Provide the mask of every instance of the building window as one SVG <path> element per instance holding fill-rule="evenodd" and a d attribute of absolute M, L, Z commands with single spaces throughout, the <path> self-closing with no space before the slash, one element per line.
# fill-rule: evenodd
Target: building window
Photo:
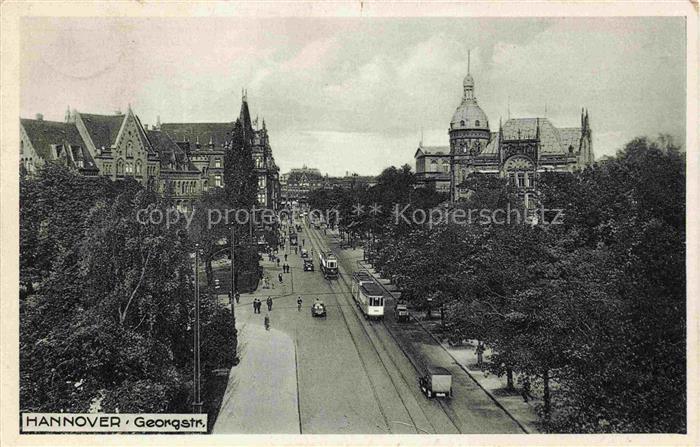
<path fill-rule="evenodd" d="M 450 168 L 449 164 L 445 163 L 443 165 L 443 170 L 445 173 L 449 173 Z"/>
<path fill-rule="evenodd" d="M 123 175 L 124 173 L 124 161 L 121 159 L 120 158 L 117 162 L 116 169 L 116 174 L 119 175 Z"/>
<path fill-rule="evenodd" d="M 431 172 L 436 172 L 438 171 L 438 167 L 436 162 L 434 159 L 431 163 Z"/>
<path fill-rule="evenodd" d="M 517 182 L 517 186 L 521 188 L 524 187 L 525 187 L 525 173 L 519 172 L 516 175 Z"/>
<path fill-rule="evenodd" d="M 220 158 L 216 158 L 214 162 L 214 167 L 217 168 L 221 168 L 221 160 Z"/>
<path fill-rule="evenodd" d="M 215 186 L 217 187 L 221 187 L 222 185 L 222 179 L 220 174 L 216 174 L 218 175 L 215 175 Z"/>
<path fill-rule="evenodd" d="M 140 160 L 137 160 L 135 165 L 136 171 L 136 175 L 141 175 L 142 173 L 142 164 Z"/>
<path fill-rule="evenodd" d="M 465 126 L 465 122 L 463 119 L 461 122 L 460 120 L 460 124 L 463 128 Z"/>
<path fill-rule="evenodd" d="M 126 156 L 129 157 L 133 157 L 133 146 L 131 142 L 129 142 L 127 143 Z"/>
<path fill-rule="evenodd" d="M 475 126 L 478 127 L 480 126 L 480 121 L 478 120 L 475 121 Z"/>
<path fill-rule="evenodd" d="M 264 188 L 265 186 L 265 178 L 266 177 L 262 176 L 258 178 L 258 187 L 260 188 Z"/>
<path fill-rule="evenodd" d="M 133 166 L 131 162 L 127 162 L 126 165 L 126 174 L 133 174 Z"/>

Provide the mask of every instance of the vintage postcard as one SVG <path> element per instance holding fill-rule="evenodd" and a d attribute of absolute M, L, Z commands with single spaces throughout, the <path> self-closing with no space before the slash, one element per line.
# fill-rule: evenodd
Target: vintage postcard
<path fill-rule="evenodd" d="M 697 77 L 697 4 L 601 3 L 186 3 L 145 1 L 129 3 L 9 2 L 3 3 L 2 152 L 2 436 L 4 445 L 250 445 L 682 444 L 697 444 L 697 308 L 694 300 L 698 222 L 688 210 L 697 200 Z"/>

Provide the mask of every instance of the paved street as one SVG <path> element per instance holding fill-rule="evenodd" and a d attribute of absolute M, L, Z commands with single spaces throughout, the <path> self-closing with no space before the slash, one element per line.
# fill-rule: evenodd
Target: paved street
<path fill-rule="evenodd" d="M 244 413 L 257 414 L 261 407 L 269 404 L 270 390 L 264 390 L 265 396 L 262 402 L 250 393 L 251 388 L 240 390 L 240 384 L 251 379 L 253 373 L 258 384 L 281 383 L 277 378 L 271 382 L 265 378 L 268 373 L 252 371 L 245 358 L 257 350 L 265 351 L 275 344 L 265 338 L 279 338 L 278 331 L 288 335 L 296 348 L 296 376 L 298 380 L 298 426 L 283 424 L 274 432 L 301 433 L 405 433 L 522 433 L 517 425 L 449 359 L 442 359 L 447 367 L 453 371 L 455 395 L 452 400 L 428 400 L 419 390 L 416 358 L 409 358 L 404 352 L 405 348 L 394 339 L 382 322 L 367 322 L 352 302 L 348 279 L 357 268 L 355 260 L 341 257 L 341 279 L 329 281 L 324 279 L 318 268 L 318 249 L 337 248 L 337 244 L 321 232 L 305 227 L 298 240 L 310 251 L 314 250 L 315 272 L 303 272 L 301 257 L 289 253 L 290 274 L 284 274 L 284 284 L 278 284 L 277 273 L 281 270 L 265 259 L 263 264 L 275 283 L 275 289 L 259 289 L 252 294 L 243 295 L 236 309 L 239 329 L 261 327 L 266 310 L 265 299 L 272 295 L 274 303 L 270 313 L 272 331 L 255 331 L 241 337 L 245 340 L 242 363 L 231 371 L 231 384 L 215 430 L 220 433 L 270 433 L 269 421 L 261 422 L 259 427 L 228 422 L 233 413 L 225 411 L 226 405 L 236 405 Z M 312 318 L 309 307 L 316 298 L 323 300 L 329 310 L 326 318 Z M 261 315 L 253 315 L 251 302 L 256 295 L 264 302 Z M 278 398 L 288 404 L 286 391 L 290 385 L 285 381 Z M 296 300 L 299 295 L 303 300 L 302 311 L 297 311 Z M 278 355 L 289 357 L 289 348 Z M 275 419 L 274 411 L 268 418 Z M 289 417 L 285 409 L 284 418 Z M 258 364 L 257 368 L 268 366 Z"/>

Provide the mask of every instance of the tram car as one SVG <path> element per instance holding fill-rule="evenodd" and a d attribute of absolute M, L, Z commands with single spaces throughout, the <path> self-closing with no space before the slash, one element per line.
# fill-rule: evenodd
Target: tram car
<path fill-rule="evenodd" d="M 366 271 L 358 271 L 353 274 L 352 291 L 352 295 L 355 302 L 364 314 L 366 318 L 373 318 L 382 319 L 384 315 L 384 295 L 383 290 Z"/>
<path fill-rule="evenodd" d="M 324 278 L 329 279 L 334 279 L 338 277 L 338 261 L 335 255 L 331 251 L 325 252 L 321 251 L 319 254 L 319 262 L 320 268 Z"/>

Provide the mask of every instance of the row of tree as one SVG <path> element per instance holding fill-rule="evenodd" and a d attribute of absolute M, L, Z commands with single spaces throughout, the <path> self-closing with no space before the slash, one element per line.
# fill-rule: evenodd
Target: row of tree
<path fill-rule="evenodd" d="M 34 175 L 21 177 L 20 184 L 20 406 L 23 411 L 80 412 L 95 410 L 110 412 L 189 412 L 192 399 L 192 361 L 194 254 L 197 247 L 209 256 L 225 234 L 222 228 L 209 229 L 201 218 L 188 228 L 184 218 L 174 223 L 156 218 L 172 211 L 174 203 L 168 193 L 161 195 L 130 179 L 114 183 L 105 177 L 85 177 L 58 164 L 48 163 Z M 199 207 L 211 206 L 250 208 L 254 204 L 256 183 L 249 143 L 244 136 L 240 123 L 236 123 L 233 140 L 226 151 L 225 188 L 203 194 Z M 212 369 L 232 366 L 236 356 L 236 330 L 230 310 L 219 305 L 215 298 L 203 295 L 201 309 L 202 371 L 205 383 Z M 258 259 L 253 249 L 242 251 L 240 268 L 255 271 Z M 195 212 L 195 217 L 207 217 L 203 209 Z M 155 216 L 146 225 L 142 222 L 150 216 Z"/>
<path fill-rule="evenodd" d="M 410 304 L 421 308 L 429 301 L 444 309 L 446 334 L 456 342 L 467 339 L 491 349 L 494 355 L 484 367 L 507 378 L 508 387 L 515 386 L 514 376 L 526 379 L 542 392 L 541 416 L 544 430 L 559 432 L 682 432 L 686 431 L 685 158 L 668 138 L 651 141 L 642 137 L 631 142 L 617 155 L 575 174 L 542 173 L 537 181 L 542 209 L 538 225 L 512 222 L 508 224 L 487 223 L 423 225 L 398 221 L 391 216 L 357 216 L 345 208 L 355 202 L 368 206 L 384 197 L 395 203 L 411 203 L 411 209 L 427 207 L 440 198 L 438 194 L 414 189 L 410 170 L 390 168 L 379 177 L 377 186 L 338 203 L 344 226 L 375 235 L 375 267 L 394 280 Z M 465 185 L 471 193 L 450 212 L 489 209 L 522 208 L 518 195 L 504 179 L 474 176 Z M 332 193 L 315 193 L 314 206 L 331 206 Z"/>

